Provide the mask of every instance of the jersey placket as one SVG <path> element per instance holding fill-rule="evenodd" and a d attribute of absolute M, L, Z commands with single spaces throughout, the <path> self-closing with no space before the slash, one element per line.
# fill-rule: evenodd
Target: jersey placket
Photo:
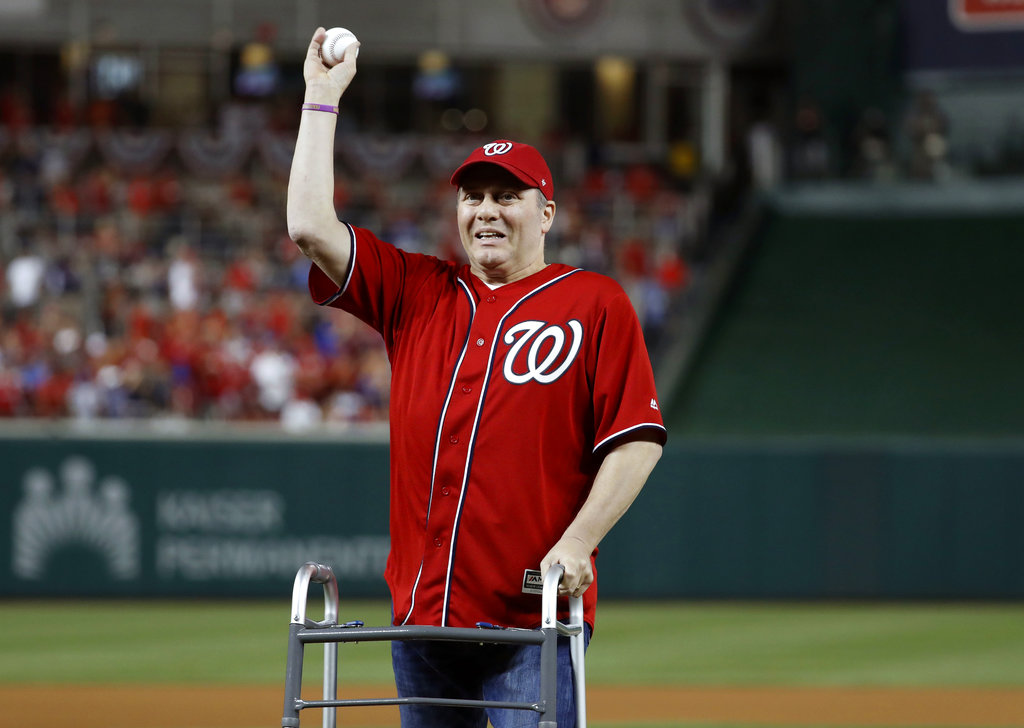
<path fill-rule="evenodd" d="M 447 623 L 451 576 L 455 563 L 460 521 L 464 514 L 473 453 L 486 386 L 486 380 L 494 350 L 494 340 L 504 312 L 495 294 L 488 294 L 479 304 L 471 326 L 467 350 L 453 382 L 452 394 L 440 426 L 436 467 L 424 548 L 423 565 L 424 576 L 432 582 L 430 589 L 441 588 L 442 607 L 441 624 Z"/>

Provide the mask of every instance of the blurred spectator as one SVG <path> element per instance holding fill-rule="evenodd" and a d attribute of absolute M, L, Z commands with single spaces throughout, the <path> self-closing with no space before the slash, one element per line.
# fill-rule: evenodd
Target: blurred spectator
<path fill-rule="evenodd" d="M 910 143 L 909 173 L 911 177 L 921 179 L 938 179 L 946 176 L 949 171 L 947 156 L 948 152 L 948 120 L 934 93 L 928 90 L 921 90 L 915 94 L 905 120 L 904 130 Z"/>
<path fill-rule="evenodd" d="M 192 310 L 198 306 L 200 298 L 200 272 L 195 253 L 190 246 L 184 243 L 178 243 L 171 262 L 168 268 L 167 283 L 171 305 L 177 310 Z"/>
<path fill-rule="evenodd" d="M 276 343 L 264 344 L 258 342 L 256 352 L 250 365 L 250 372 L 258 391 L 257 399 L 260 406 L 268 416 L 277 416 L 293 398 L 297 364 L 293 356 L 280 348 Z"/>
<path fill-rule="evenodd" d="M 754 187 L 759 190 L 769 190 L 781 182 L 783 175 L 783 162 L 784 154 L 781 141 L 776 127 L 768 118 L 757 120 L 749 129 L 747 135 L 747 142 L 751 176 Z"/>
<path fill-rule="evenodd" d="M 22 251 L 8 263 L 6 269 L 7 294 L 9 303 L 17 308 L 28 308 L 38 304 L 41 295 L 46 267 L 46 263 L 38 252 L 33 250 L 31 242 L 23 240 L 21 245 Z"/>
<path fill-rule="evenodd" d="M 862 113 L 854 132 L 854 151 L 853 172 L 856 177 L 878 181 L 891 180 L 896 174 L 892 153 L 888 120 L 882 110 L 876 107 L 867 107 Z"/>
<path fill-rule="evenodd" d="M 291 431 L 298 431 L 314 429 L 323 422 L 323 417 L 320 407 L 314 402 L 309 399 L 301 397 L 297 397 L 288 401 L 281 410 L 281 423 L 284 429 Z"/>
<path fill-rule="evenodd" d="M 5 85 L 0 92 L 0 124 L 15 132 L 28 128 L 32 123 L 31 103 L 25 90 L 13 82 Z"/>
<path fill-rule="evenodd" d="M 799 104 L 795 117 L 790 163 L 792 175 L 795 179 L 804 180 L 826 179 L 830 172 L 830 153 L 821 113 L 816 103 L 806 98 Z"/>

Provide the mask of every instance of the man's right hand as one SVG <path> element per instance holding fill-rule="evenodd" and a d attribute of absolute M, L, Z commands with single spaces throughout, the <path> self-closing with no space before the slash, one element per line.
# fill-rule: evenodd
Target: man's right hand
<path fill-rule="evenodd" d="M 303 72 L 307 90 L 306 101 L 314 103 L 322 103 L 336 105 L 356 74 L 356 61 L 357 53 L 347 51 L 342 62 L 332 67 L 328 67 L 321 58 L 320 49 L 326 37 L 326 29 L 318 26 L 311 40 L 304 63 Z"/>

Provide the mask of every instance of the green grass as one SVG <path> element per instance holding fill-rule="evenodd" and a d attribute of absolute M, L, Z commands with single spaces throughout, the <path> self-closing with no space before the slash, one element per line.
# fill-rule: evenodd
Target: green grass
<path fill-rule="evenodd" d="M 157 683 L 283 684 L 289 615 L 288 602 L 122 601 L 106 602 L 0 602 L 0 682 Z M 365 644 L 345 653 L 339 675 L 357 674 L 363 682 L 388 682 L 392 679 L 385 644 Z M 387 605 L 381 602 L 355 602 L 343 605 L 343 619 L 363 619 L 369 624 L 384 624 L 388 618 Z M 307 662 L 307 673 L 319 672 L 319 663 Z M 322 655 L 322 647 L 307 647 L 308 655 Z"/>
<path fill-rule="evenodd" d="M 1024 686 L 1024 604 L 922 604 L 628 603 L 604 602 L 599 609 L 597 630 L 587 658 L 588 684 L 705 685 L 811 685 Z M 289 603 L 285 602 L 189 602 L 0 601 L 0 682 L 283 684 Z M 340 680 L 354 683 L 389 683 L 391 675 L 387 643 L 341 645 Z M 369 625 L 386 624 L 389 609 L 383 602 L 351 602 L 342 604 L 342 619 L 362 619 Z M 309 647 L 306 672 L 311 681 L 320 677 L 320 647 Z"/>
<path fill-rule="evenodd" d="M 1024 685 L 1024 605 L 905 604 L 683 604 L 672 606 L 647 603 L 611 605 L 599 608 L 598 629 L 587 660 L 594 681 L 638 684 L 855 685 Z"/>

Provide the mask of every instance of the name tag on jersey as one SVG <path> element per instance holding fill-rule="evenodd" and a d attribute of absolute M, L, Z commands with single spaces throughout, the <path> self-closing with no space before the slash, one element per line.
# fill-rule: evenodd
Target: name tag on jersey
<path fill-rule="evenodd" d="M 522 590 L 523 593 L 536 594 L 543 594 L 543 584 L 542 571 L 528 569 L 524 571 Z"/>

